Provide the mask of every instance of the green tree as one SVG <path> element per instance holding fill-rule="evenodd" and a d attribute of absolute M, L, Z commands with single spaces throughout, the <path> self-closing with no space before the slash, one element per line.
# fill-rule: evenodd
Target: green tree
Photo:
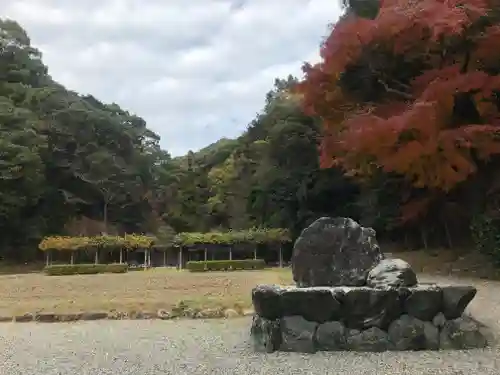
<path fill-rule="evenodd" d="M 148 221 L 153 214 L 155 201 L 147 199 L 160 191 L 158 172 L 165 156 L 158 144 L 159 137 L 148 129 L 143 119 L 122 109 L 118 104 L 104 104 L 91 95 L 83 96 L 68 90 L 49 76 L 39 51 L 31 46 L 29 37 L 19 24 L 13 21 L 0 19 L 0 164 L 0 229 L 3 234 L 0 243 L 0 256 L 7 258 L 27 258 L 35 256 L 36 243 L 43 235 L 63 233 L 66 224 L 75 218 L 83 216 L 111 223 L 121 231 L 146 231 Z"/>

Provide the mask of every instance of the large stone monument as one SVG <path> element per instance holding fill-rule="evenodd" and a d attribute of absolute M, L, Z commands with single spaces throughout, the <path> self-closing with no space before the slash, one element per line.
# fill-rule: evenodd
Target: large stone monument
<path fill-rule="evenodd" d="M 349 350 L 356 351 L 466 349 L 487 346 L 493 338 L 489 329 L 463 312 L 477 293 L 473 286 L 418 284 L 416 275 L 409 264 L 399 259 L 385 259 L 377 243 L 374 229 L 362 227 L 352 219 L 323 217 L 317 220 L 302 232 L 294 246 L 292 265 L 295 286 L 259 285 L 252 290 L 252 299 L 255 311 L 251 329 L 251 336 L 256 350 L 265 352 L 284 351 L 304 352 Z"/>

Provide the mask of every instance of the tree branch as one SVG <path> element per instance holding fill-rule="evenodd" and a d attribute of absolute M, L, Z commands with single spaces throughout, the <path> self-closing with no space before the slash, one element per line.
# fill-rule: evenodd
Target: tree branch
<path fill-rule="evenodd" d="M 75 203 L 90 204 L 89 202 L 82 199 L 74 195 L 74 194 L 63 189 L 59 189 L 60 193 L 61 192 L 66 203 L 72 204 Z"/>
<path fill-rule="evenodd" d="M 396 94 L 406 99 L 410 100 L 414 99 L 412 95 L 405 92 L 394 89 L 388 86 L 388 84 L 384 82 L 380 77 L 379 79 L 378 77 L 377 82 L 381 84 L 387 92 L 391 93 Z"/>

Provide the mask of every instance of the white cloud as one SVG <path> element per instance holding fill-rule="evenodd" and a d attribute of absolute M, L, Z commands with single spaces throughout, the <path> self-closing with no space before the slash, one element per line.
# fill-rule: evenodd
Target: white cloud
<path fill-rule="evenodd" d="M 241 133 L 263 105 L 266 92 L 270 90 L 276 77 L 285 77 L 289 74 L 299 74 L 302 62 L 318 58 L 320 40 L 327 32 L 327 25 L 339 18 L 340 6 L 333 0 L 188 0 L 88 0 L 81 2 L 62 0 L 1 0 L 0 15 L 17 20 L 28 31 L 34 46 L 41 50 L 51 75 L 69 88 L 84 93 L 91 93 L 103 101 L 114 102 L 144 118 L 150 127 L 160 135 L 162 146 L 175 155 L 198 149 L 224 136 L 233 137 Z"/>

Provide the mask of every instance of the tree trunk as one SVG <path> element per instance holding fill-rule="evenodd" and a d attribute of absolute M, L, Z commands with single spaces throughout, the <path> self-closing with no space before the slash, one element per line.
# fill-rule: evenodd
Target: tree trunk
<path fill-rule="evenodd" d="M 420 228 L 422 243 L 424 247 L 424 249 L 428 250 L 427 236 L 427 232 L 425 227 L 423 226 L 420 227 Z"/>
<path fill-rule="evenodd" d="M 443 222 L 446 236 L 448 245 L 448 246 L 451 250 L 453 247 L 453 243 L 451 238 L 451 234 L 450 233 L 448 224 L 446 218 L 443 218 Z"/>
<path fill-rule="evenodd" d="M 104 230 L 104 234 L 107 234 L 108 232 L 108 223 L 107 225 L 108 219 L 108 203 L 109 202 L 105 201 L 103 207 L 103 218 Z"/>

